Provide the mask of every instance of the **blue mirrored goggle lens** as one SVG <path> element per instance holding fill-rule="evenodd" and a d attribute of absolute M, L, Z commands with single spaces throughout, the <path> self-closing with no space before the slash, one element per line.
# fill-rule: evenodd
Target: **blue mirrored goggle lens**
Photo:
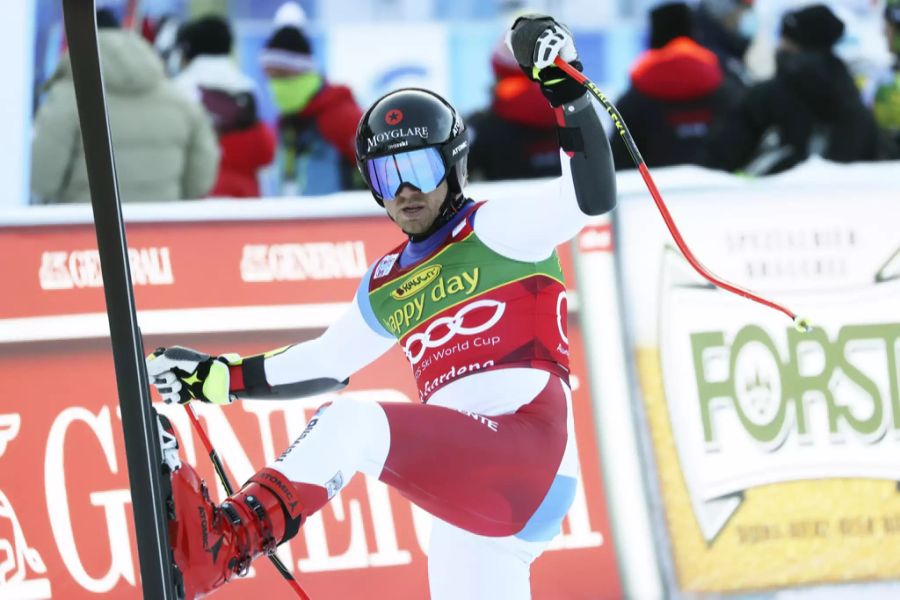
<path fill-rule="evenodd" d="M 373 190 L 384 200 L 393 200 L 403 183 L 408 183 L 426 193 L 436 189 L 446 174 L 444 164 L 439 151 L 435 148 L 431 147 L 403 153 L 369 159 L 365 162 L 369 181 Z"/>

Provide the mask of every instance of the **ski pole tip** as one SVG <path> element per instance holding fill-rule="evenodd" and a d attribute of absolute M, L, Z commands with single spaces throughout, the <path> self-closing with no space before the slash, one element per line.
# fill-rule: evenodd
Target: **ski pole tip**
<path fill-rule="evenodd" d="M 806 333 L 810 332 L 812 328 L 810 320 L 808 318 L 799 316 L 795 316 L 793 320 L 795 329 L 800 332 Z"/>

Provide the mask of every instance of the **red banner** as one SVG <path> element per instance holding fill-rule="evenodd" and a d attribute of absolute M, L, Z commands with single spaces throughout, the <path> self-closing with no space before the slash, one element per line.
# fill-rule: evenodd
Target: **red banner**
<path fill-rule="evenodd" d="M 92 329 L 104 306 L 93 229 L 89 225 L 0 229 L 0 253 L 16 260 L 4 262 L 3 275 L 9 292 L 0 298 L 0 597 L 5 598 L 134 598 L 140 581 L 114 373 L 108 338 Z M 367 265 L 400 240 L 395 227 L 382 219 L 135 224 L 128 227 L 133 277 L 146 348 L 177 343 L 217 352 L 255 353 L 316 335 L 331 313 L 306 310 L 310 307 L 337 307 L 350 299 Z M 425 598 L 428 515 L 379 482 L 359 476 L 305 525 L 297 537 L 279 551 L 284 560 L 315 600 L 360 597 L 360 590 L 376 589 L 395 599 Z M 621 593 L 603 491 L 578 322 L 570 319 L 575 416 L 582 476 L 574 504 L 559 536 L 533 569 L 534 599 L 614 599 Z M 197 406 L 202 420 L 235 481 L 242 481 L 273 458 L 299 435 L 315 408 L 329 398 L 286 402 L 244 401 L 225 408 Z M 356 375 L 343 393 L 383 401 L 412 401 L 417 397 L 409 367 L 397 349 Z M 290 592 L 267 561 L 258 561 L 249 577 L 230 584 L 215 597 L 242 599 L 253 593 L 289 597 Z M 162 406 L 180 433 L 183 456 L 211 483 L 215 474 L 180 407 Z M 144 323 L 154 314 L 159 324 L 150 333 Z M 74 335 L 63 328 L 74 323 L 83 329 Z M 284 315 L 284 328 L 269 324 Z M 178 321 L 178 313 L 190 315 L 189 322 Z"/>

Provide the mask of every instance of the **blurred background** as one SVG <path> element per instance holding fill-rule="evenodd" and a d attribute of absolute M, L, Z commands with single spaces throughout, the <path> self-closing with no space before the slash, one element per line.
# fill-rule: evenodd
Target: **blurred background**
<path fill-rule="evenodd" d="M 619 137 L 607 126 L 618 174 L 618 209 L 594 220 L 560 252 L 568 286 L 573 389 L 582 473 L 576 502 L 553 545 L 532 571 L 536 600 L 698 599 L 783 600 L 891 599 L 900 597 L 900 334 L 896 299 L 900 296 L 900 0 L 831 0 L 823 4 L 791 0 L 533 0 L 97 0 L 100 50 L 137 306 L 146 347 L 179 344 L 247 355 L 316 336 L 339 314 L 368 265 L 402 237 L 364 188 L 353 157 L 359 115 L 379 96 L 403 85 L 427 87 L 447 97 L 465 118 L 470 138 L 468 191 L 474 199 L 517 195 L 560 171 L 555 118 L 539 88 L 525 76 L 501 41 L 518 13 L 546 12 L 571 27 L 584 71 L 618 107 L 693 251 L 715 272 L 813 318 L 812 332 L 799 334 L 782 315 L 707 286 L 678 253 Z M 0 598 L 134 598 L 139 582 L 100 268 L 59 0 L 5 2 L 0 28 L 0 132 L 4 141 L 0 166 L 0 276 L 9 292 L 0 299 Z M 279 551 L 315 598 L 359 598 L 361 590 L 390 590 L 392 599 L 421 599 L 426 583 L 427 518 L 394 492 L 359 477 Z M 321 399 L 296 403 L 248 402 L 201 411 L 228 467 L 240 481 L 297 437 Z M 346 394 L 409 402 L 416 394 L 398 349 L 355 377 Z M 223 592 L 222 599 L 285 593 L 275 572 L 263 567 Z M 180 411 L 170 413 L 190 462 L 209 480 L 214 477 Z"/>
<path fill-rule="evenodd" d="M 163 62 L 166 78 L 181 79 L 181 88 L 207 109 L 219 141 L 219 155 L 198 158 L 194 185 L 156 189 L 154 199 L 167 194 L 186 197 L 315 195 L 360 187 L 346 131 L 330 132 L 328 122 L 307 123 L 285 118 L 293 112 L 301 121 L 328 117 L 307 108 L 318 100 L 332 106 L 336 103 L 320 91 L 325 83 L 350 90 L 352 101 L 339 94 L 336 101 L 357 105 L 342 117 L 349 121 L 384 92 L 403 86 L 424 86 L 446 96 L 466 118 L 489 109 L 513 88 L 497 84 L 518 69 L 499 45 L 516 14 L 529 11 L 552 14 L 572 28 L 585 72 L 614 101 L 627 91 L 635 62 L 653 43 L 653 26 L 670 38 L 685 34 L 716 53 L 726 74 L 739 73 L 742 87 L 773 76 L 782 14 L 805 3 L 795 0 L 689 0 L 692 28 L 679 33 L 678 16 L 662 10 L 653 21 L 652 12 L 667 4 L 654 0 L 536 0 L 528 3 L 515 0 L 302 0 L 278 16 L 283 0 L 97 0 L 106 28 L 131 30 L 148 42 Z M 2 177 L 8 184 L 0 205 L 86 201 L 77 181 L 78 160 L 71 157 L 78 140 L 60 137 L 65 126 L 46 109 L 46 128 L 38 118 L 53 89 L 60 61 L 66 51 L 60 2 L 50 0 L 17 3 L 0 26 L 0 45 L 10 67 L 0 98 L 0 130 L 8 133 Z M 886 34 L 883 0 L 833 0 L 827 4 L 846 26 L 833 50 L 847 65 L 866 104 L 873 106 L 876 83 L 891 71 L 894 60 Z M 269 129 L 252 138 L 254 157 L 234 156 L 248 147 L 246 139 L 227 139 L 227 134 L 248 124 L 221 123 L 222 104 L 197 92 L 230 85 L 215 79 L 234 75 L 217 69 L 204 75 L 186 75 L 192 54 L 208 52 L 226 56 L 242 79 L 239 91 L 252 96 L 251 123 L 255 118 Z M 279 77 L 316 73 L 318 78 L 302 77 L 306 97 L 289 99 L 290 110 L 279 110 L 273 86 L 263 67 L 265 49 L 304 58 Z M 473 178 L 494 179 L 548 175 L 546 161 L 556 164 L 552 151 L 549 159 L 531 156 L 531 164 L 507 175 L 491 166 L 473 165 Z M 216 27 L 186 32 L 187 26 L 214 14 L 231 30 L 231 45 L 216 48 Z M 235 187 L 204 172 L 231 169 L 236 160 L 251 184 Z M 512 115 L 527 127 L 547 127 L 540 119 Z M 301 35 L 275 41 L 279 28 L 295 28 Z M 118 123 L 135 121 L 130 108 L 127 117 L 112 116 L 114 142 Z M 118 142 L 121 180 L 123 159 L 129 172 L 126 143 Z M 130 196 L 130 181 L 123 182 L 123 201 L 141 199 L 142 193 Z M 526 112 L 543 112 L 545 122 L 550 112 L 542 105 Z M 651 148 L 647 163 L 656 167 Z M 552 130 L 542 138 L 553 140 Z"/>

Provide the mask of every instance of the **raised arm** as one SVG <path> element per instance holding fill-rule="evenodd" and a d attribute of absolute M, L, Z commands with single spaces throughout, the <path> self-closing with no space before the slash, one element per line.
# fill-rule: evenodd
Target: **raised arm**
<path fill-rule="evenodd" d="M 540 260 L 547 257 L 556 246 L 572 238 L 591 217 L 614 209 L 616 198 L 615 175 L 610 147 L 594 103 L 583 87 L 563 73 L 553 62 L 557 55 L 581 70 L 571 35 L 567 29 L 549 17 L 538 15 L 526 15 L 516 20 L 510 33 L 509 44 L 522 69 L 538 83 L 556 112 L 561 150 L 562 176 L 551 184 L 536 186 L 533 193 L 511 198 L 497 198 L 486 203 L 479 211 L 475 219 L 475 230 L 484 243 L 502 254 L 521 260 Z"/>
<path fill-rule="evenodd" d="M 148 372 L 164 401 L 184 403 L 194 399 L 223 405 L 240 398 L 269 399 L 295 399 L 337 390 L 347 385 L 349 376 L 381 356 L 396 340 L 380 326 L 372 314 L 365 288 L 366 277 L 353 301 L 342 316 L 318 338 L 261 354 L 245 357 L 232 354 L 213 356 L 178 346 L 159 350 L 148 358 Z"/>

